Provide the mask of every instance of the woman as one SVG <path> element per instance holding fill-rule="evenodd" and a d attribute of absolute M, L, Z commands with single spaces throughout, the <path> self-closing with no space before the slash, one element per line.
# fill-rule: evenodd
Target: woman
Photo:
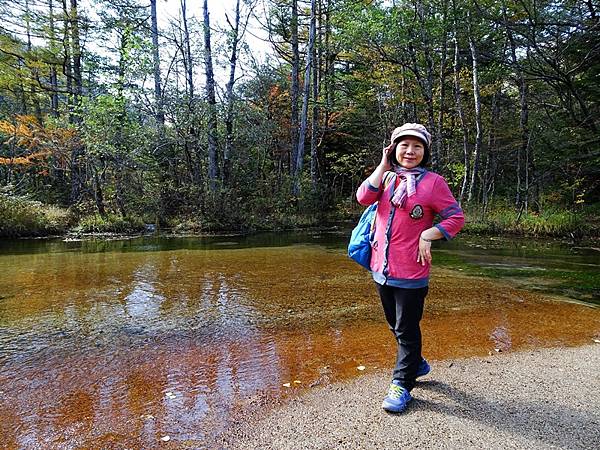
<path fill-rule="evenodd" d="M 372 174 L 362 183 L 357 192 L 357 200 L 363 205 L 378 203 L 370 266 L 382 304 L 386 319 L 397 341 L 397 359 L 388 393 L 381 407 L 390 412 L 402 412 L 412 399 L 410 392 L 414 387 L 416 378 L 427 374 L 431 369 L 421 353 L 422 346 L 420 322 L 427 293 L 431 260 L 431 241 L 441 239 L 452 239 L 464 225 L 463 212 L 453 196 L 444 178 L 424 168 L 430 157 L 431 135 L 422 124 L 407 123 L 393 130 L 390 146 L 384 148 L 381 161 Z M 442 221 L 433 225 L 434 215 L 439 215 Z"/>

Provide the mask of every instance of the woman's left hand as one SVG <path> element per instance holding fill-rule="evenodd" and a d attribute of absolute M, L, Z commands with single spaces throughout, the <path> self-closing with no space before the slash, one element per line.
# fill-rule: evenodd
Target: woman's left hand
<path fill-rule="evenodd" d="M 419 246 L 417 258 L 417 262 L 424 266 L 426 263 L 431 264 L 432 259 L 431 252 L 431 240 L 426 239 L 420 236 L 419 241 Z"/>

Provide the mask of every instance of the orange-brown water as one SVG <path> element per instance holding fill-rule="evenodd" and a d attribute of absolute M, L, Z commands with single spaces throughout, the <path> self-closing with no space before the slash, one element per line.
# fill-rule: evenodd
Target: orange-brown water
<path fill-rule="evenodd" d="M 383 368 L 390 368 L 395 354 L 393 338 L 386 327 L 370 276 L 339 251 L 300 245 L 291 247 L 230 250 L 181 250 L 133 253 L 57 253 L 0 257 L 0 433 L 7 448 L 101 448 L 202 447 L 231 424 L 240 409 L 261 407 L 266 399 L 275 399 L 297 390 Z M 431 360 L 477 355 L 535 347 L 584 344 L 600 335 L 600 310 L 577 304 L 564 302 L 510 287 L 506 282 L 467 277 L 454 270 L 434 269 L 423 323 L 424 355 Z"/>

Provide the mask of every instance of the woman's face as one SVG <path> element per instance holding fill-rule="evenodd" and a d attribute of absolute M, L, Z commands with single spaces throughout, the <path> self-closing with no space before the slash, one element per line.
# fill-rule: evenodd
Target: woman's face
<path fill-rule="evenodd" d="M 396 147 L 396 159 L 401 166 L 407 169 L 411 169 L 417 167 L 423 160 L 425 149 L 424 145 L 420 139 L 412 137 L 403 137 Z"/>

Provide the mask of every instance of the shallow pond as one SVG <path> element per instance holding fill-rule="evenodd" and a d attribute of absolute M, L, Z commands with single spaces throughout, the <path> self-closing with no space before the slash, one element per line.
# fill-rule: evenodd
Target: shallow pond
<path fill-rule="evenodd" d="M 370 276 L 345 256 L 346 232 L 268 234 L 248 237 L 190 238 L 138 238 L 129 240 L 72 242 L 19 240 L 0 242 L 0 431 L 7 448 L 112 447 L 151 447 L 196 448 L 207 445 L 247 408 L 259 408 L 293 392 L 378 369 L 391 367 L 395 344 L 385 324 Z M 435 246 L 431 286 L 423 322 L 425 356 L 433 360 L 543 346 L 580 345 L 600 338 L 600 310 L 592 306 L 598 302 L 600 252 L 592 249 L 575 249 L 553 243 L 466 237 Z"/>

